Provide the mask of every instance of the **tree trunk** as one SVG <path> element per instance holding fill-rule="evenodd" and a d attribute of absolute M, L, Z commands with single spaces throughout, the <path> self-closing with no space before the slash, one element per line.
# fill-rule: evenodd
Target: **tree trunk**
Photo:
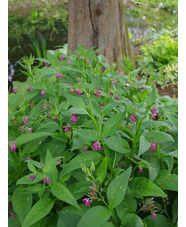
<path fill-rule="evenodd" d="M 77 48 L 77 46 L 83 44 L 86 49 L 96 46 L 96 48 L 101 48 L 98 54 L 104 55 L 111 62 L 118 62 L 118 57 L 123 59 L 123 56 L 131 57 L 131 51 L 130 44 L 128 36 L 128 32 L 124 10 L 123 0 L 69 0 L 68 12 L 69 18 L 68 43 L 68 47 L 71 52 L 74 52 Z"/>

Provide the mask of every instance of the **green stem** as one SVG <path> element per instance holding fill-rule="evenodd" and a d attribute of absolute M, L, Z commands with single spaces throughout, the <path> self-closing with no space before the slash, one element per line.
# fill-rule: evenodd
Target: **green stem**
<path fill-rule="evenodd" d="M 114 209 L 110 209 L 112 213 L 112 216 L 115 222 L 117 227 L 119 227 L 119 222 L 115 212 Z"/>
<path fill-rule="evenodd" d="M 59 96 L 59 81 L 57 77 L 56 81 L 57 79 L 56 83 L 57 81 L 56 88 L 56 94 L 58 98 Z"/>
<path fill-rule="evenodd" d="M 107 158 L 107 162 L 108 168 L 110 171 L 111 173 L 113 169 L 111 164 L 109 152 L 106 146 L 105 146 L 103 141 L 102 141 L 104 153 L 106 158 Z"/>
<path fill-rule="evenodd" d="M 91 96 L 88 96 L 89 100 L 90 107 L 91 115 L 92 120 L 97 131 L 99 132 L 99 129 L 95 118 L 94 115 L 93 107 L 91 98 L 89 97 Z"/>

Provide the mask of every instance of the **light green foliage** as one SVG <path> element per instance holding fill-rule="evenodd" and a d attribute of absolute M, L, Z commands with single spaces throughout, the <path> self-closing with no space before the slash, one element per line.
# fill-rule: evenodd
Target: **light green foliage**
<path fill-rule="evenodd" d="M 176 38 L 172 38 L 167 34 L 161 36 L 156 40 L 152 42 L 154 43 L 149 43 L 146 45 L 141 47 L 141 50 L 143 54 L 139 57 L 138 64 L 142 72 L 150 76 L 149 83 L 154 83 L 157 79 L 159 85 L 163 87 L 173 85 L 178 85 L 178 42 Z"/>

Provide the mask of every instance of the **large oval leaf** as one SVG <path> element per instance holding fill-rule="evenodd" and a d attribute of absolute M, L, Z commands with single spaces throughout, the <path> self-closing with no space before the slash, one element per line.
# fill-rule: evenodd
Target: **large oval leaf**
<path fill-rule="evenodd" d="M 96 206 L 92 208 L 91 208 L 87 211 L 85 213 L 80 220 L 77 226 L 78 227 L 88 227 L 86 226 L 93 227 L 100 227 L 110 218 L 111 214 L 110 210 L 108 208 L 101 206 Z"/>
<path fill-rule="evenodd" d="M 69 189 L 59 182 L 56 182 L 56 183 L 52 185 L 51 190 L 54 196 L 55 196 L 59 199 L 78 208 L 80 208 L 76 201 L 76 200 L 72 194 L 69 190 Z"/>
<path fill-rule="evenodd" d="M 74 158 L 67 164 L 64 164 L 62 165 L 63 169 L 61 173 L 60 174 L 60 178 L 71 172 L 76 169 L 81 168 L 81 166 L 86 165 L 87 167 L 91 165 L 91 161 L 93 161 L 95 165 L 96 164 L 101 160 L 102 160 L 103 156 L 101 155 L 97 152 L 85 152 L 78 155 Z"/>
<path fill-rule="evenodd" d="M 22 227 L 28 227 L 35 223 L 47 215 L 51 210 L 54 204 L 54 201 L 49 198 L 42 198 L 44 199 L 40 199 L 32 208 L 29 212 L 24 221 Z"/>
<path fill-rule="evenodd" d="M 22 185 L 20 186 L 18 186 L 14 191 L 12 198 L 12 202 L 13 208 L 18 216 L 19 219 L 21 224 L 22 224 L 24 220 L 32 206 L 32 194 L 27 191 L 23 190 L 26 188 Z"/>
<path fill-rule="evenodd" d="M 126 214 L 123 218 L 121 224 L 122 227 L 144 227 L 143 221 L 142 221 L 140 217 L 135 214 L 131 213 L 130 214 Z"/>
<path fill-rule="evenodd" d="M 158 142 L 167 142 L 172 141 L 174 142 L 173 138 L 168 134 L 163 132 L 155 131 L 149 131 L 145 136 L 146 139 L 149 140 L 154 140 Z"/>
<path fill-rule="evenodd" d="M 103 128 L 103 132 L 106 132 L 104 131 L 115 129 L 118 125 L 122 124 L 121 123 L 124 119 L 125 114 L 123 111 L 122 113 L 118 113 L 113 115 L 112 117 L 107 120 Z"/>
<path fill-rule="evenodd" d="M 20 136 L 16 139 L 16 141 L 17 145 L 21 145 L 34 140 L 39 138 L 46 137 L 52 135 L 52 133 L 46 132 L 39 132 L 37 133 L 24 134 Z"/>
<path fill-rule="evenodd" d="M 153 196 L 162 197 L 166 197 L 166 194 L 157 186 L 146 178 L 144 177 L 137 177 L 133 179 L 135 184 L 135 187 L 134 192 L 136 197 L 138 198 L 142 198 L 144 196 Z"/>
<path fill-rule="evenodd" d="M 154 182 L 155 184 L 164 190 L 177 191 L 178 191 L 178 176 L 175 174 L 171 174 L 168 170 L 164 169 L 161 169 L 157 177 Z"/>
<path fill-rule="evenodd" d="M 121 203 L 125 196 L 128 184 L 129 178 L 131 174 L 132 167 L 129 167 L 127 170 L 118 176 L 113 180 L 112 180 L 108 186 L 107 191 L 107 196 L 109 204 L 110 207 L 114 208 L 118 206 Z"/>

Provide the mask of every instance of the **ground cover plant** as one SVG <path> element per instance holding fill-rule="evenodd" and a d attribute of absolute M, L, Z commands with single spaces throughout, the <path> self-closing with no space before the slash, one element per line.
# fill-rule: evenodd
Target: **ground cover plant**
<path fill-rule="evenodd" d="M 162 35 L 155 37 L 157 38 L 153 42 L 149 42 L 145 45 L 141 47 L 142 55 L 138 56 L 138 65 L 142 73 L 150 77 L 150 81 L 148 81 L 152 83 L 156 78 L 156 84 L 160 85 L 162 88 L 167 87 L 174 86 L 178 86 L 178 42 L 176 37 L 174 38 L 166 31 Z M 174 32 L 173 35 L 175 34 Z"/>
<path fill-rule="evenodd" d="M 133 62 L 120 60 L 121 65 L 118 69 L 115 64 L 110 64 L 104 56 L 96 56 L 97 50 L 91 49 L 85 50 L 83 46 L 79 46 L 75 54 L 67 56 L 63 48 L 52 51 L 47 51 L 47 58 L 24 58 L 22 64 L 24 68 L 21 72 L 28 76 L 27 82 L 15 82 L 9 97 L 9 141 L 8 145 L 9 167 L 9 226 L 35 227 L 40 226 L 76 226 L 80 227 L 89 226 L 93 227 L 98 226 L 177 226 L 178 209 L 177 205 L 178 177 L 178 145 L 177 99 L 173 99 L 167 96 L 160 97 L 154 84 L 149 86 L 147 80 L 137 78 L 139 70 L 134 68 Z M 38 66 L 32 65 L 38 61 Z"/>

